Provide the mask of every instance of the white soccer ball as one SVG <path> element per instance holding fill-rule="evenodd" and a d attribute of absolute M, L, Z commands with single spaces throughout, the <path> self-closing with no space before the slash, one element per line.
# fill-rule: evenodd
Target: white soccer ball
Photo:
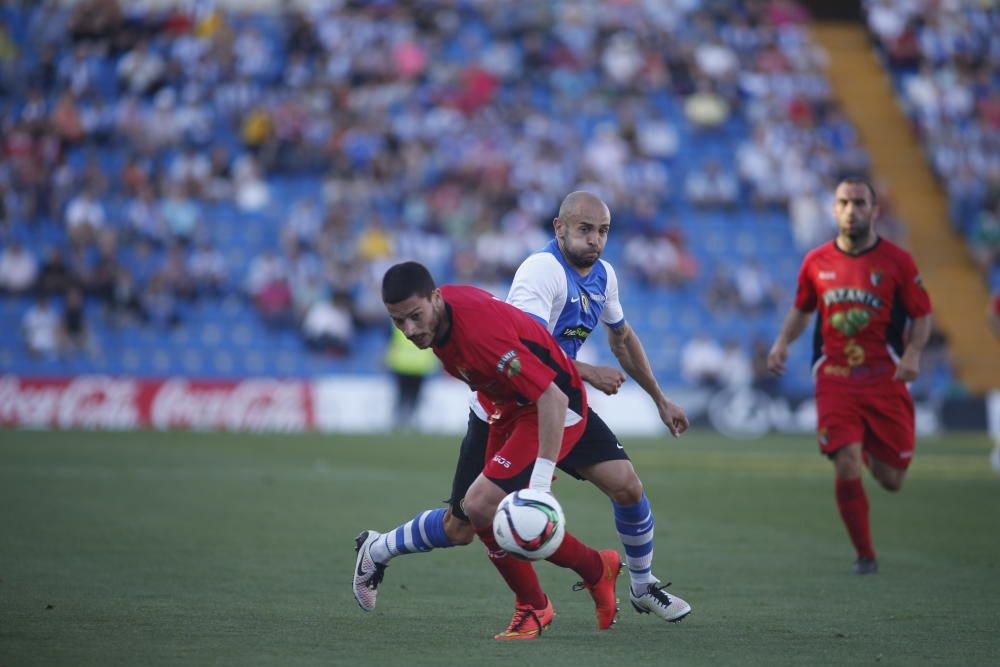
<path fill-rule="evenodd" d="M 529 489 L 523 489 L 509 494 L 499 503 L 493 522 L 493 532 L 499 546 L 509 553 L 528 560 L 540 560 L 550 557 L 560 546 L 565 534 L 565 516 L 560 505 L 550 493 Z"/>

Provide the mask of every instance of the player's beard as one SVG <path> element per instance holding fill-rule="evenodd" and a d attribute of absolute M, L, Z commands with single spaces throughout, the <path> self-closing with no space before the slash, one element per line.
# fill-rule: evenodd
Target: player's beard
<path fill-rule="evenodd" d="M 871 223 L 871 219 L 870 219 L 860 221 L 853 226 L 848 227 L 845 234 L 852 242 L 859 242 L 867 239 L 870 233 L 872 225 Z"/>
<path fill-rule="evenodd" d="M 593 266 L 600 257 L 600 251 L 591 250 L 589 249 L 582 253 L 577 252 L 571 249 L 565 238 L 562 239 L 561 249 L 568 262 L 576 268 L 587 269 Z"/>

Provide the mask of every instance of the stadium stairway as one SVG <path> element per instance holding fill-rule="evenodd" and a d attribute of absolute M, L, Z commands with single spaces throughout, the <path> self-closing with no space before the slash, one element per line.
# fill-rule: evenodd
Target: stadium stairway
<path fill-rule="evenodd" d="M 879 183 L 888 186 L 896 210 L 906 225 L 911 250 L 930 293 L 938 327 L 947 335 L 957 373 L 966 386 L 975 393 L 982 393 L 997 385 L 1000 374 L 1000 344 L 989 331 L 985 317 L 989 296 L 983 279 L 972 263 L 964 244 L 949 225 L 946 196 L 936 179 L 906 116 L 896 101 L 890 77 L 878 59 L 862 25 L 850 23 L 825 23 L 812 25 L 812 36 L 830 55 L 828 75 L 835 94 L 849 118 L 854 123 L 871 155 L 874 175 Z"/>

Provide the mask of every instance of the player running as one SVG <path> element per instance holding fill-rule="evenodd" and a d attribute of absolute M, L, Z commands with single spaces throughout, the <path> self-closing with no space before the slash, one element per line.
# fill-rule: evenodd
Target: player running
<path fill-rule="evenodd" d="M 857 554 L 853 572 L 858 575 L 876 574 L 879 564 L 871 539 L 868 502 L 862 482 L 862 465 L 869 466 L 875 479 L 888 491 L 900 490 L 914 451 L 915 418 L 913 402 L 906 384 L 918 377 L 920 356 L 931 332 L 931 305 L 911 255 L 876 234 L 874 226 L 878 211 L 874 188 L 864 179 L 852 177 L 842 181 L 835 191 L 834 213 L 839 230 L 836 239 L 807 253 L 800 271 L 795 302 L 787 316 L 767 358 L 770 372 L 780 375 L 784 372 L 789 345 L 802 334 L 814 310 L 819 310 L 815 339 L 814 366 L 818 420 L 817 434 L 820 450 L 833 460 L 836 475 L 835 492 L 837 506 Z"/>
<path fill-rule="evenodd" d="M 654 398 L 663 421 L 676 436 L 688 426 L 683 410 L 665 398 L 654 378 L 639 339 L 626 323 L 618 298 L 617 278 L 612 265 L 600 259 L 610 227 L 610 214 L 604 202 L 587 192 L 573 192 L 564 199 L 554 223 L 556 237 L 546 248 L 528 258 L 517 271 L 507 301 L 528 313 L 551 331 L 564 351 L 573 359 L 598 321 L 608 326 L 610 345 L 624 368 Z M 362 533 L 357 540 L 358 555 L 354 579 L 354 595 L 365 611 L 373 609 L 385 566 L 394 556 L 471 543 L 473 535 L 461 500 L 483 466 L 491 406 L 479 396 L 472 396 L 468 430 L 461 447 L 448 508 L 422 511 L 415 518 L 384 534 L 369 530 Z M 692 609 L 684 600 L 666 593 L 652 572 L 654 517 L 640 481 L 620 443 L 594 411 L 590 411 L 585 439 L 593 440 L 596 456 L 591 464 L 577 471 L 611 497 L 617 530 L 624 545 L 631 580 L 630 599 L 635 609 L 672 622 L 684 618 Z M 625 378 L 620 370 L 574 362 L 582 378 L 608 394 L 616 393 Z"/>

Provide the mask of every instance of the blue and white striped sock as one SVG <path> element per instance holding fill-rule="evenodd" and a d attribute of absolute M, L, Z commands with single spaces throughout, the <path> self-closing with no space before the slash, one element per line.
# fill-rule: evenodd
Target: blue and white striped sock
<path fill-rule="evenodd" d="M 648 584 L 656 581 L 651 571 L 654 546 L 654 528 L 655 520 L 647 497 L 644 493 L 640 502 L 632 505 L 619 505 L 612 502 L 614 513 L 616 528 L 625 550 L 627 564 L 633 590 L 640 591 Z"/>
<path fill-rule="evenodd" d="M 413 519 L 382 535 L 371 544 L 371 556 L 376 562 L 384 564 L 396 556 L 416 552 L 426 552 L 436 548 L 445 548 L 453 546 L 445 532 L 444 521 L 446 508 L 421 511 Z"/>

